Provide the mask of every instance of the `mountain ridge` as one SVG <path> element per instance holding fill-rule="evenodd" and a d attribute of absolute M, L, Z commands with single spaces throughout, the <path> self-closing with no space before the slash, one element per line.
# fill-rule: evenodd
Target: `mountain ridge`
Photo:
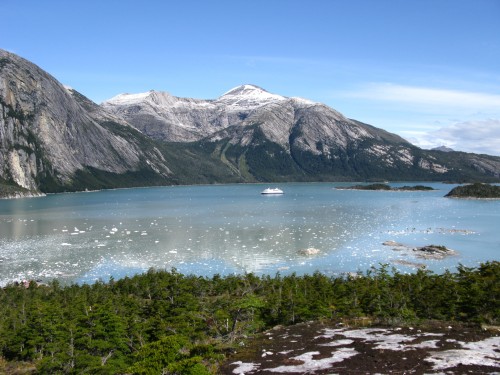
<path fill-rule="evenodd" d="M 0 49 L 0 185 L 11 191 L 16 185 L 27 194 L 122 187 L 177 184 L 274 181 L 405 180 L 500 181 L 500 157 L 452 152 L 422 150 L 396 135 L 370 125 L 348 118 L 324 104 L 301 98 L 287 97 L 271 93 L 255 85 L 245 84 L 231 89 L 217 98 L 208 100 L 176 97 L 168 93 L 153 90 L 137 94 L 120 94 L 98 105 L 74 89 L 65 86 L 34 64 L 14 54 Z"/>

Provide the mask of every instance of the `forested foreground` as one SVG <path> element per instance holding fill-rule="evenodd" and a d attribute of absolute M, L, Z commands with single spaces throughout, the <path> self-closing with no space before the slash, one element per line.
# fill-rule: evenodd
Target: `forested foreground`
<path fill-rule="evenodd" d="M 379 323 L 397 324 L 433 320 L 459 321 L 492 324 L 498 324 L 500 319 L 500 261 L 484 263 L 476 268 L 459 267 L 456 272 L 437 274 L 424 270 L 411 274 L 402 274 L 383 266 L 366 273 L 333 278 L 320 274 L 258 277 L 252 274 L 209 278 L 182 275 L 173 270 L 169 272 L 151 270 L 145 274 L 119 280 L 85 285 L 60 286 L 56 280 L 49 285 L 10 285 L 0 290 L 0 374 L 16 367 L 43 373 L 143 374 L 208 374 L 217 372 L 217 365 L 229 350 L 250 335 L 280 324 L 285 325 L 317 319 L 349 320 L 358 317 L 369 317 Z"/>

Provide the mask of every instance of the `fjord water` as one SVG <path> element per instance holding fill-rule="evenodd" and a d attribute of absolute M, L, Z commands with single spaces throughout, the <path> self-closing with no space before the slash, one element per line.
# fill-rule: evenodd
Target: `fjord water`
<path fill-rule="evenodd" d="M 404 272 L 410 272 L 423 265 L 434 272 L 455 271 L 459 264 L 473 267 L 484 261 L 498 260 L 500 253 L 500 200 L 467 200 L 443 198 L 455 185 L 425 183 L 438 190 L 411 192 L 339 190 L 335 188 L 353 184 L 331 183 L 290 183 L 278 185 L 286 194 L 277 196 L 264 196 L 259 193 L 268 186 L 259 184 L 240 185 L 186 186 L 114 190 L 83 193 L 57 194 L 44 197 L 0 201 L 0 286 L 14 280 L 32 279 L 46 281 L 56 278 L 63 283 L 104 281 L 146 271 L 150 268 L 175 269 L 182 273 L 207 276 L 251 272 L 262 274 L 312 273 L 318 271 L 331 275 L 368 270 L 373 266 L 387 263 Z M 411 246 L 443 245 L 459 253 L 442 260 L 420 259 L 410 252 L 398 251 L 381 244 L 389 239 Z M 319 249 L 317 255 L 304 255 L 301 251 L 308 248 Z"/>

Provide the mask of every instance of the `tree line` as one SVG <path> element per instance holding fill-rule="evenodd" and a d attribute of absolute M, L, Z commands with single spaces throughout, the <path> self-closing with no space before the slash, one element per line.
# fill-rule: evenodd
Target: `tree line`
<path fill-rule="evenodd" d="M 500 262 L 494 261 L 473 268 L 459 266 L 456 272 L 434 273 L 424 269 L 406 275 L 384 264 L 363 273 L 331 277 L 318 273 L 300 276 L 296 275 L 257 276 L 253 274 L 205 277 L 179 274 L 175 269 L 169 271 L 152 269 L 141 275 L 91 284 L 62 286 L 56 279 L 47 285 L 12 283 L 0 290 L 0 369 L 22 363 L 38 373 L 63 374 L 81 373 L 108 374 L 208 374 L 217 372 L 217 365 L 224 357 L 224 353 L 246 337 L 277 325 L 286 325 L 318 319 L 342 320 L 366 317 L 383 324 L 417 323 L 424 320 L 438 320 L 498 324 L 500 317 Z"/>

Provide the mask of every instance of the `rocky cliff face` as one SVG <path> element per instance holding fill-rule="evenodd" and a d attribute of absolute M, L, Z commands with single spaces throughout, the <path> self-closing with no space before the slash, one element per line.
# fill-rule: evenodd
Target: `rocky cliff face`
<path fill-rule="evenodd" d="M 58 186 L 65 186 L 69 189 L 80 189 L 74 185 L 75 173 L 96 170 L 112 174 L 122 174 L 144 168 L 144 164 L 149 162 L 160 176 L 166 176 L 169 171 L 158 151 L 153 149 L 140 149 L 137 139 L 124 137 L 112 129 L 129 127 L 124 121 L 113 116 L 97 106 L 85 109 L 75 98 L 72 91 L 65 88 L 51 76 L 33 64 L 13 54 L 0 49 L 0 176 L 3 180 L 12 182 L 24 188 L 37 191 L 43 182 Z"/>

